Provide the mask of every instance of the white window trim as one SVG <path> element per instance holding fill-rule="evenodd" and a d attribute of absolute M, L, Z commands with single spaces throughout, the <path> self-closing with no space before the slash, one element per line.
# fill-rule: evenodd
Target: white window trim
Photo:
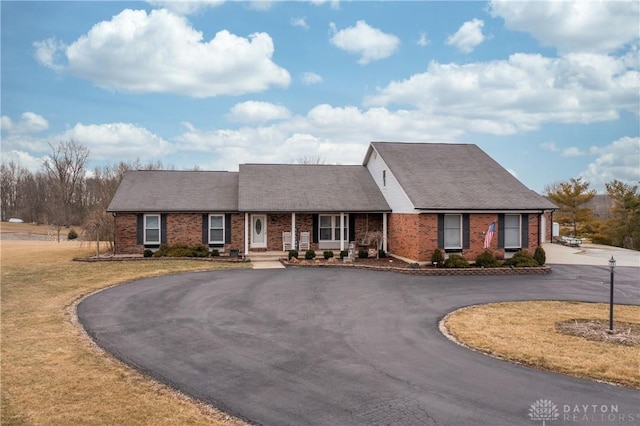
<path fill-rule="evenodd" d="M 447 250 L 462 250 L 463 246 L 463 227 L 462 214 L 445 214 L 445 218 L 444 239 L 444 249 Z M 459 246 L 455 246 L 447 245 L 447 241 L 446 236 L 447 234 L 446 229 L 447 231 L 446 224 L 446 218 L 447 216 L 451 217 L 452 216 L 457 216 L 459 219 L 459 226 L 460 234 L 459 238 L 460 244 Z"/>
<path fill-rule="evenodd" d="M 520 249 L 522 246 L 522 215 L 520 214 L 505 214 L 505 241 L 504 239 L 505 245 L 504 249 Z M 517 235 L 518 241 L 517 245 L 507 245 L 506 233 L 507 227 L 507 217 L 510 216 L 517 216 L 518 218 L 518 222 Z M 514 228 L 509 228 L 512 229 L 516 229 Z"/>
<path fill-rule="evenodd" d="M 162 231 L 161 214 L 145 214 L 143 218 L 143 232 L 144 236 L 143 241 L 145 245 L 157 245 L 161 244 L 162 238 Z M 147 229 L 158 229 L 158 241 L 149 241 L 147 238 Z M 147 217 L 158 217 L 158 228 L 147 228 Z"/>
<path fill-rule="evenodd" d="M 225 245 L 225 231 L 226 233 L 225 224 L 225 214 L 209 214 L 208 219 L 208 243 L 212 245 Z M 211 217 L 222 217 L 222 228 L 211 228 Z M 222 229 L 222 240 L 211 240 L 211 231 L 216 229 Z"/>
<path fill-rule="evenodd" d="M 320 214 L 318 220 L 318 241 L 324 243 L 339 243 L 341 239 L 335 239 L 335 235 L 336 231 L 340 231 L 340 214 Z M 321 217 L 331 217 L 331 239 L 321 239 L 321 229 L 328 229 L 321 226 Z M 348 241 L 349 237 L 349 215 L 344 213 L 344 226 L 345 230 L 344 235 L 345 241 Z"/>

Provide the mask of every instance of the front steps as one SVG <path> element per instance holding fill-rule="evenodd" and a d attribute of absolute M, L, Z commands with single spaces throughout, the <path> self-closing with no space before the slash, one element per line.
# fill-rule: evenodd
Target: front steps
<path fill-rule="evenodd" d="M 278 260 L 287 257 L 287 252 L 281 251 L 275 251 L 253 252 L 250 251 L 246 258 L 250 259 L 253 269 L 275 269 L 284 268 L 284 265 Z"/>

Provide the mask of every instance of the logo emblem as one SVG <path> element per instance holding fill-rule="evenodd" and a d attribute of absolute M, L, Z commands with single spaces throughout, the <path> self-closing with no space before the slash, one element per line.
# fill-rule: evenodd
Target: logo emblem
<path fill-rule="evenodd" d="M 556 405 L 550 400 L 540 399 L 531 405 L 529 409 L 529 418 L 534 421 L 542 421 L 542 426 L 546 426 L 546 421 L 553 421 L 558 419 L 559 413 Z"/>

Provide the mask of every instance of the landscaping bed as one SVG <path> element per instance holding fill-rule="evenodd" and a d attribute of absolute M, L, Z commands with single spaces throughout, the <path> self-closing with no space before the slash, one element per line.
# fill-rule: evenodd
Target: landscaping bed
<path fill-rule="evenodd" d="M 397 272 L 402 273 L 415 275 L 438 276 L 499 275 L 524 275 L 547 274 L 551 272 L 551 268 L 547 266 L 527 267 L 514 267 L 504 266 L 488 268 L 478 267 L 452 268 L 447 268 L 428 266 L 419 266 L 394 258 L 356 258 L 350 263 L 346 263 L 339 259 L 315 259 L 311 260 L 303 259 L 295 259 L 293 258 L 289 260 L 285 259 L 281 259 L 281 263 L 287 267 L 343 267 Z"/>

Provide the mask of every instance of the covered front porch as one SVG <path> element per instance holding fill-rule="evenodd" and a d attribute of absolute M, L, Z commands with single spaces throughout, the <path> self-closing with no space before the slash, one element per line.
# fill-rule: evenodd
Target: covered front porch
<path fill-rule="evenodd" d="M 253 252 L 276 251 L 287 251 L 293 249 L 301 251 L 312 249 L 318 251 L 330 250 L 339 251 L 347 250 L 350 243 L 354 243 L 356 247 L 373 247 L 387 251 L 387 212 L 334 212 L 312 213 L 302 212 L 280 213 L 257 213 L 245 213 L 245 243 L 244 252 L 246 256 Z"/>

